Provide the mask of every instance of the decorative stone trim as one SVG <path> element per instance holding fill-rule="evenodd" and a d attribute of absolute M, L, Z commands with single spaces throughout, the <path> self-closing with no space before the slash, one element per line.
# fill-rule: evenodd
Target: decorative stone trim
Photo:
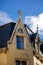
<path fill-rule="evenodd" d="M 13 58 L 16 60 L 25 61 L 29 60 L 30 59 L 19 58 Z"/>
<path fill-rule="evenodd" d="M 42 55 L 41 57 L 38 53 L 34 55 L 35 57 L 43 63 L 43 59 Z"/>
<path fill-rule="evenodd" d="M 0 54 L 3 53 L 5 53 L 6 55 L 8 48 L 0 48 Z"/>

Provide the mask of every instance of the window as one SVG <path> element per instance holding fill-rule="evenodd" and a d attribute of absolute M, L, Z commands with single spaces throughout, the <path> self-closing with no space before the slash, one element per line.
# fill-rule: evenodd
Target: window
<path fill-rule="evenodd" d="M 20 49 L 24 49 L 24 37 L 18 36 L 17 37 L 17 48 Z"/>
<path fill-rule="evenodd" d="M 20 27 L 18 30 L 18 32 L 23 33 L 23 31 Z"/>
<path fill-rule="evenodd" d="M 20 65 L 20 61 L 16 60 L 16 65 Z"/>
<path fill-rule="evenodd" d="M 26 65 L 26 61 L 22 61 L 16 60 L 16 65 Z"/>
<path fill-rule="evenodd" d="M 22 61 L 22 65 L 26 65 L 26 61 Z"/>

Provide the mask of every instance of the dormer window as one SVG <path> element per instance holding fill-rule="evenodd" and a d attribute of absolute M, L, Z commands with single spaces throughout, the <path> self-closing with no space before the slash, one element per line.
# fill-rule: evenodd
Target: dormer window
<path fill-rule="evenodd" d="M 20 49 L 24 49 L 24 37 L 20 36 L 17 36 L 17 48 Z"/>

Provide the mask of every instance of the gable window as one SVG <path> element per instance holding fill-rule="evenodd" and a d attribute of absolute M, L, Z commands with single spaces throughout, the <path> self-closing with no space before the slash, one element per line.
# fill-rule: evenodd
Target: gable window
<path fill-rule="evenodd" d="M 24 61 L 16 60 L 16 65 L 27 65 L 26 61 Z"/>
<path fill-rule="evenodd" d="M 26 61 L 22 61 L 22 65 L 26 65 Z"/>
<path fill-rule="evenodd" d="M 20 49 L 24 49 L 24 37 L 18 36 L 17 37 L 17 48 Z"/>
<path fill-rule="evenodd" d="M 20 65 L 20 61 L 16 60 L 16 65 Z"/>

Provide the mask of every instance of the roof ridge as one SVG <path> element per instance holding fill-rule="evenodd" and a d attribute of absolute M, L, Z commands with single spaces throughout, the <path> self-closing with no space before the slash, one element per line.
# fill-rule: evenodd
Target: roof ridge
<path fill-rule="evenodd" d="M 27 26 L 28 29 L 33 33 L 35 33 L 25 24 L 23 25 Z"/>

